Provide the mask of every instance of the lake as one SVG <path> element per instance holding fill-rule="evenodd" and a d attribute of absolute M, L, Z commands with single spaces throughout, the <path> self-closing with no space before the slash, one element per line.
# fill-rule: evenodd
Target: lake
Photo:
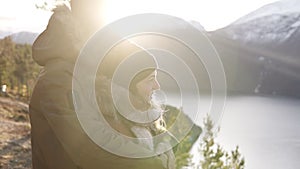
<path fill-rule="evenodd" d="M 227 98 L 224 113 L 221 123 L 221 130 L 216 141 L 219 143 L 227 150 L 233 150 L 237 144 L 239 145 L 241 154 L 245 157 L 246 165 L 245 169 L 296 169 L 300 167 L 300 99 L 275 96 L 231 96 Z M 197 149 L 200 143 L 196 143 L 192 151 L 195 156 L 193 160 L 194 162 L 199 160 L 197 153 Z M 199 124 L 202 124 L 200 120 L 195 122 Z"/>

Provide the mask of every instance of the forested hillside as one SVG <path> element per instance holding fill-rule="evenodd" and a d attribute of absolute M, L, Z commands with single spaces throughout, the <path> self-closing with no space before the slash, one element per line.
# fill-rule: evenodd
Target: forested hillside
<path fill-rule="evenodd" d="M 0 79 L 1 95 L 4 95 L 20 99 L 27 101 L 32 91 L 34 84 L 36 78 L 37 78 L 40 68 L 34 61 L 32 58 L 32 54 L 31 45 L 27 44 L 18 44 L 14 43 L 10 37 L 6 37 L 0 41 Z"/>

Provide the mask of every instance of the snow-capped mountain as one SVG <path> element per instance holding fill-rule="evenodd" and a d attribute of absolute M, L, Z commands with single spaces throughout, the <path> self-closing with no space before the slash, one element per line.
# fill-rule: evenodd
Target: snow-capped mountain
<path fill-rule="evenodd" d="M 288 47 L 286 43 L 291 43 L 291 42 L 299 44 L 300 40 L 300 0 L 283 0 L 264 6 L 257 10 L 241 18 L 227 27 L 219 31 L 229 39 L 238 40 L 248 45 L 252 44 L 257 45 L 263 45 L 277 49 L 278 46 L 284 45 Z M 294 49 L 295 45 L 289 44 Z M 291 49 L 285 49 L 285 51 L 289 51 Z"/>
<path fill-rule="evenodd" d="M 243 91 L 247 90 L 256 93 L 261 93 L 284 94 L 300 96 L 300 64 L 300 1 L 296 0 L 283 0 L 265 6 L 241 18 L 225 28 L 212 32 L 210 37 L 218 50 L 224 62 L 225 71 L 227 71 L 229 85 L 234 90 Z"/>
<path fill-rule="evenodd" d="M 267 16 L 278 15 L 285 15 L 293 13 L 299 13 L 300 11 L 300 1 L 298 0 L 280 0 L 282 1 L 277 1 L 277 2 L 266 5 L 247 15 L 241 18 L 232 24 L 240 24 L 251 21 L 251 20 L 255 20 L 258 18 L 262 18 Z"/>
<path fill-rule="evenodd" d="M 299 32 L 300 24 L 300 8 L 298 13 L 279 14 L 267 15 L 269 16 L 264 16 L 249 20 L 250 21 L 244 22 L 242 19 L 237 22 L 224 29 L 231 38 L 237 40 L 241 40 L 248 43 L 257 43 L 261 44 L 268 43 L 273 43 L 280 44 L 291 38 L 295 37 L 295 35 L 300 36 L 300 30 Z"/>

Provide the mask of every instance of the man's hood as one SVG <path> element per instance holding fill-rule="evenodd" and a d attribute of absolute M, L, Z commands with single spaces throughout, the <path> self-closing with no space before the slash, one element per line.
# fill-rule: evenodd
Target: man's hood
<path fill-rule="evenodd" d="M 67 6 L 63 5 L 64 6 L 59 6 L 53 10 L 53 14 L 49 20 L 48 25 L 45 31 L 40 34 L 34 43 L 32 48 L 33 54 L 33 58 L 39 65 L 44 66 L 50 61 L 53 60 L 58 59 L 75 60 L 84 42 L 85 38 L 83 38 L 78 25 L 79 25 L 74 18 L 70 10 Z"/>

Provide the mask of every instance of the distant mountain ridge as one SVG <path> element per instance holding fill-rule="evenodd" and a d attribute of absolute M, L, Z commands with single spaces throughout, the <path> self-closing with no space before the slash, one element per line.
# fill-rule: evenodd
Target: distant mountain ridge
<path fill-rule="evenodd" d="M 22 44 L 30 44 L 32 45 L 35 40 L 38 36 L 39 35 L 38 33 L 26 32 L 18 32 L 20 33 L 15 33 L 11 35 L 10 35 L 12 39 L 15 43 Z"/>
<path fill-rule="evenodd" d="M 24 32 L 12 33 L 10 32 L 0 31 L 0 39 L 2 39 L 9 36 L 10 37 L 12 38 L 13 42 L 14 42 L 18 44 L 28 44 L 32 45 L 36 38 L 37 38 L 39 34 L 37 33 L 22 31 Z"/>
<path fill-rule="evenodd" d="M 8 31 L 1 31 L 0 29 L 0 39 L 2 39 L 9 35 L 13 34 L 12 33 Z"/>

